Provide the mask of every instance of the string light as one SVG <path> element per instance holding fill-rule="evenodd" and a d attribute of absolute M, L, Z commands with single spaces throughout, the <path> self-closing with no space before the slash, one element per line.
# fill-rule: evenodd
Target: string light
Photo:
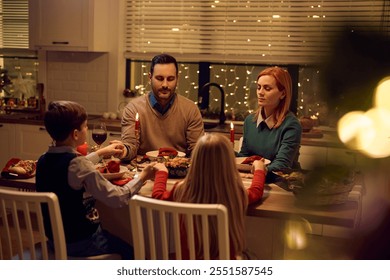
<path fill-rule="evenodd" d="M 218 83 L 223 89 L 225 93 L 225 111 L 227 114 L 227 119 L 232 118 L 237 118 L 242 121 L 246 116 L 254 112 L 258 107 L 256 92 L 257 75 L 265 66 L 243 65 L 213 64 L 209 66 L 210 72 L 210 81 Z M 320 71 L 318 69 L 306 67 L 299 68 L 299 83 L 297 84 L 299 91 L 298 95 L 297 114 L 298 117 L 309 116 L 307 117 L 326 118 L 326 113 L 322 112 L 326 106 L 325 102 L 321 100 L 321 95 L 318 88 Z M 179 63 L 179 69 L 180 79 L 176 90 L 181 94 L 192 100 L 197 104 L 199 87 L 198 83 L 199 73 L 198 64 L 194 63 Z M 138 85 L 138 91 L 140 95 L 146 94 L 150 91 L 150 87 L 148 75 L 150 64 L 145 62 L 134 62 L 136 67 L 140 68 L 140 81 L 134 82 Z M 210 89 L 210 93 L 209 106 L 209 111 L 218 116 L 220 108 L 220 95 L 214 96 L 213 89 Z"/>

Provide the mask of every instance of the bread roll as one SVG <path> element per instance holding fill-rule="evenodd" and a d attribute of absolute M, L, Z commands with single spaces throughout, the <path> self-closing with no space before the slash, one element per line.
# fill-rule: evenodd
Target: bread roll
<path fill-rule="evenodd" d="M 9 168 L 9 172 L 14 173 L 20 175 L 26 175 L 27 173 L 27 172 L 24 168 L 17 166 L 13 166 Z"/>

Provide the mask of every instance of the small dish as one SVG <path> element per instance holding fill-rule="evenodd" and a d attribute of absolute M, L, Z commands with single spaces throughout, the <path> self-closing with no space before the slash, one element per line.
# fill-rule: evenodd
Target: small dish
<path fill-rule="evenodd" d="M 128 168 L 124 166 L 120 166 L 120 171 L 116 173 L 101 173 L 103 176 L 104 177 L 108 180 L 112 180 L 122 178 L 125 172 L 128 171 Z"/>
<path fill-rule="evenodd" d="M 236 164 L 239 171 L 246 172 L 250 172 L 252 168 L 252 164 L 242 164 L 242 162 L 248 157 L 236 157 Z M 264 159 L 265 165 L 271 164 L 270 163 L 271 161 L 267 159 Z"/>

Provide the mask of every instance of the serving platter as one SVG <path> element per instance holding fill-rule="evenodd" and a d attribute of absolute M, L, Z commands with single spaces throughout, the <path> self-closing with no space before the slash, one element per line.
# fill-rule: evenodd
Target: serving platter
<path fill-rule="evenodd" d="M 248 157 L 236 157 L 236 164 L 239 171 L 246 172 L 251 172 L 252 166 L 252 164 L 245 164 L 241 163 Z M 272 162 L 268 159 L 264 159 L 265 165 L 271 164 L 269 163 Z"/>

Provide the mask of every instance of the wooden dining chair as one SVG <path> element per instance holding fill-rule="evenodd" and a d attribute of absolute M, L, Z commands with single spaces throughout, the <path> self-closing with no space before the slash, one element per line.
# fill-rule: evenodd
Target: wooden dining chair
<path fill-rule="evenodd" d="M 226 207 L 221 204 L 199 204 L 164 201 L 137 195 L 131 198 L 129 205 L 135 259 L 182 259 L 181 236 L 182 226 L 180 223 L 185 223 L 188 244 L 189 258 L 196 259 L 196 244 L 194 230 L 194 218 L 200 218 L 202 222 L 203 259 L 210 259 L 210 240 L 209 236 L 210 220 L 217 223 L 219 259 L 230 259 L 230 253 L 228 221 L 228 213 Z"/>
<path fill-rule="evenodd" d="M 64 260 L 69 259 L 120 259 L 120 255 L 116 254 L 106 254 L 82 258 L 78 258 L 68 257 L 62 219 L 59 202 L 56 194 L 49 192 L 25 192 L 0 188 L 0 259 L 41 259 L 45 260 L 50 259 Z M 42 211 L 43 204 L 47 206 L 48 211 L 50 218 L 50 222 L 53 234 L 54 253 L 48 248 Z"/>

